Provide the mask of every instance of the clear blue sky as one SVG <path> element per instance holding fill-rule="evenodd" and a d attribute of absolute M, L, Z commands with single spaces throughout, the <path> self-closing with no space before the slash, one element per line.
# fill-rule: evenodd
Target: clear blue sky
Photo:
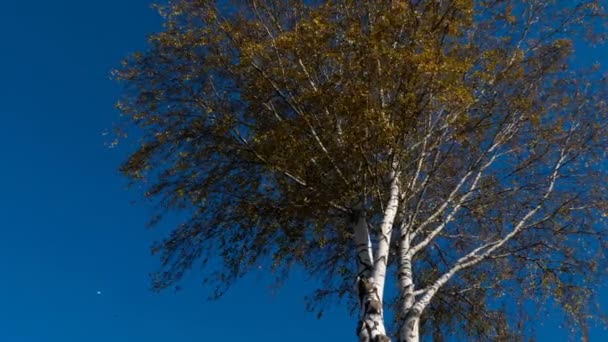
<path fill-rule="evenodd" d="M 110 71 L 128 53 L 145 47 L 145 36 L 160 28 L 160 20 L 150 8 L 148 0 L 117 0 L 95 1 L 69 0 L 3 0 L 0 13 L 0 234 L 0 341 L 21 342 L 144 341 L 148 342 L 230 341 L 307 341 L 354 340 L 355 322 L 348 317 L 346 308 L 336 308 L 320 320 L 305 312 L 303 297 L 311 287 L 300 279 L 291 279 L 278 293 L 270 290 L 268 280 L 259 274 L 247 277 L 218 302 L 206 302 L 207 293 L 192 274 L 179 292 L 167 291 L 157 295 L 149 291 L 148 273 L 155 269 L 156 260 L 149 255 L 148 245 L 162 233 L 146 230 L 144 226 L 150 212 L 146 206 L 132 203 L 136 192 L 126 190 L 125 180 L 115 171 L 129 150 L 128 144 L 111 150 L 105 145 L 110 139 L 102 135 L 118 118 L 113 106 L 120 88 L 108 78 Z M 547 327 L 541 329 L 541 341 L 560 339 L 568 333 L 549 322 Z M 608 335 L 596 328 L 592 341 Z M 267 329 L 273 319 L 275 329 Z"/>

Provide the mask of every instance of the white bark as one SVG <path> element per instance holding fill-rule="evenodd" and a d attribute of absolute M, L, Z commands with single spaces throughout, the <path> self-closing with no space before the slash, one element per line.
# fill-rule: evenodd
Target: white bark
<path fill-rule="evenodd" d="M 361 312 L 361 316 L 357 332 L 360 342 L 390 342 L 390 340 L 386 334 L 383 315 L 382 300 L 378 293 L 378 288 L 374 282 L 373 278 L 366 279 L 361 277 L 358 281 L 358 290 L 360 298 Z"/>
<path fill-rule="evenodd" d="M 365 342 L 386 341 L 386 334 L 383 317 L 382 302 L 381 298 L 378 293 L 376 285 L 372 277 L 373 265 L 373 254 L 368 225 L 364 211 L 359 207 L 356 213 L 356 222 L 354 226 L 354 236 L 357 249 L 358 278 L 357 283 L 357 289 L 359 298 L 360 312 L 360 318 L 357 332 L 360 342 Z"/>
<path fill-rule="evenodd" d="M 457 200 L 455 200 L 456 195 L 464 185 L 469 178 L 476 173 L 471 170 L 464 176 L 440 208 L 428 219 L 420 226 L 417 227 L 416 233 L 420 233 L 425 224 L 431 223 L 434 219 L 433 217 L 443 213 L 451 202 L 455 205 L 449 212 L 443 221 L 427 234 L 425 238 L 417 244 L 412 247 L 411 240 L 414 234 L 410 231 L 411 226 L 406 224 L 402 224 L 401 231 L 400 259 L 399 270 L 399 284 L 401 300 L 400 316 L 404 319 L 403 323 L 399 331 L 399 338 L 400 342 L 418 342 L 420 338 L 419 331 L 419 326 L 421 314 L 428 304 L 434 293 L 429 296 L 427 301 L 422 301 L 428 296 L 430 291 L 427 290 L 424 295 L 419 301 L 415 301 L 415 287 L 412 269 L 412 262 L 415 255 L 429 244 L 453 219 L 460 209 L 462 205 L 476 190 L 479 182 L 483 173 L 496 159 L 498 155 L 494 154 L 489 161 L 480 167 L 466 193 Z M 490 148 L 489 152 L 493 151 L 496 146 L 495 144 Z"/>
<path fill-rule="evenodd" d="M 399 182 L 397 172 L 393 170 L 390 174 L 390 192 L 389 199 L 384 211 L 382 222 L 380 226 L 380 235 L 377 250 L 373 253 L 369 235 L 369 231 L 364 213 L 360 211 L 355 228 L 355 240 L 357 247 L 357 254 L 359 274 L 358 281 L 358 289 L 360 309 L 361 310 L 359 326 L 357 330 L 360 342 L 387 342 L 391 340 L 386 334 L 383 315 L 383 296 L 392 230 L 399 203 Z"/>
<path fill-rule="evenodd" d="M 501 154 L 495 154 L 484 164 L 480 166 L 476 173 L 471 169 L 464 175 L 452 191 L 448 197 L 436 211 L 417 227 L 413 234 L 414 235 L 420 234 L 427 226 L 441 217 L 450 205 L 454 205 L 440 225 L 430 231 L 424 239 L 414 246 L 411 247 L 409 251 L 411 257 L 430 244 L 436 236 L 442 232 L 443 230 L 452 220 L 461 208 L 463 203 L 477 190 L 477 186 L 485 170 L 491 166 Z M 470 186 L 465 193 L 456 200 L 458 194 L 466 183 L 475 173 L 475 176 Z M 499 146 L 496 142 L 485 154 L 491 154 Z M 481 162 L 482 157 L 478 162 Z"/>
<path fill-rule="evenodd" d="M 422 290 L 416 290 L 412 268 L 412 264 L 416 254 L 425 248 L 437 237 L 456 216 L 466 201 L 478 190 L 478 186 L 486 170 L 493 165 L 500 156 L 512 152 L 511 150 L 498 152 L 499 148 L 517 132 L 521 117 L 501 128 L 494 137 L 493 142 L 488 148 L 461 178 L 446 198 L 432 214 L 419 224 L 415 225 L 415 218 L 417 214 L 417 208 L 410 216 L 409 223 L 402 223 L 400 233 L 401 237 L 399 255 L 399 284 L 401 305 L 399 315 L 403 321 L 399 331 L 399 342 L 418 342 L 420 338 L 419 330 L 420 318 L 424 310 L 438 290 L 444 284 L 470 260 L 468 254 L 465 261 L 457 263 L 455 267 L 444 274 L 434 283 Z M 411 243 L 418 235 L 422 235 L 420 240 L 416 244 Z M 428 227 L 441 218 L 441 222 L 431 229 Z M 414 179 L 407 190 L 413 190 L 416 179 Z M 534 214 L 526 215 L 526 220 Z M 415 296 L 421 296 L 417 301 Z M 415 175 L 418 177 L 418 170 Z M 422 168 L 418 164 L 418 169 Z M 422 157 L 419 162 L 423 161 Z"/>
<path fill-rule="evenodd" d="M 399 203 L 399 185 L 398 174 L 393 170 L 390 174 L 391 183 L 389 199 L 384 211 L 384 216 L 380 228 L 380 236 L 377 253 L 374 260 L 374 267 L 372 276 L 378 288 L 378 293 L 380 298 L 383 298 L 383 293 L 386 276 L 386 270 L 388 262 L 390 244 L 392 232 L 392 229 L 397 212 Z"/>
<path fill-rule="evenodd" d="M 406 318 L 404 323 L 400 330 L 400 342 L 418 342 L 420 338 L 419 329 L 420 317 L 420 313 L 417 314 L 410 310 L 410 314 Z"/>
<path fill-rule="evenodd" d="M 373 266 L 373 258 L 372 247 L 367 223 L 364 211 L 358 210 L 356 218 L 355 217 L 356 222 L 354 228 L 354 237 L 357 250 L 358 277 L 365 279 L 370 278 Z"/>
<path fill-rule="evenodd" d="M 544 220 L 544 219 L 528 225 L 528 221 L 537 214 L 544 205 L 546 201 L 553 191 L 559 174 L 559 170 L 566 160 L 566 154 L 563 150 L 552 171 L 547 189 L 537 205 L 531 209 L 520 219 L 512 230 L 502 237 L 482 245 L 463 256 L 445 273 L 429 286 L 419 292 L 423 296 L 412 305 L 410 301 L 402 306 L 402 312 L 405 313 L 405 319 L 400 331 L 400 342 L 415 342 L 419 341 L 419 321 L 421 315 L 439 289 L 449 281 L 455 274 L 464 269 L 471 267 L 492 256 L 495 252 L 523 230 L 531 227 Z M 401 259 L 400 272 L 403 272 L 407 277 L 407 266 L 411 267 L 411 260 L 407 259 L 410 253 L 404 253 Z M 406 287 L 408 281 L 404 280 L 400 282 L 402 292 L 411 293 L 412 297 L 414 296 L 413 285 Z M 411 271 L 408 276 L 411 277 Z"/>
<path fill-rule="evenodd" d="M 406 230 L 407 226 L 404 221 L 401 226 L 401 235 L 399 269 L 398 275 L 399 281 L 399 288 L 401 289 L 400 302 L 400 315 L 405 320 L 399 330 L 399 341 L 417 342 L 419 339 L 419 334 L 418 327 L 420 318 L 409 315 L 415 302 L 414 283 L 412 267 L 412 257 L 408 252 L 410 248 L 410 233 Z"/>

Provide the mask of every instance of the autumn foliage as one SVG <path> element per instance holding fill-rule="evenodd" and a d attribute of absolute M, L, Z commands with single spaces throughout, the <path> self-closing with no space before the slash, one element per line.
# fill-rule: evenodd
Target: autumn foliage
<path fill-rule="evenodd" d="M 269 265 L 280 279 L 296 264 L 321 280 L 324 285 L 311 296 L 312 301 L 336 297 L 347 298 L 361 310 L 358 333 L 361 340 L 382 341 L 385 332 L 364 332 L 370 309 L 356 283 L 371 276 L 380 296 L 380 313 L 393 309 L 396 322 L 388 322 L 386 336 L 398 331 L 399 340 L 412 341 L 406 322 L 417 322 L 423 334 L 485 340 L 510 340 L 531 334 L 530 315 L 541 315 L 548 304 L 561 309 L 571 327 L 585 328 L 599 312 L 592 303 L 606 269 L 605 240 L 607 197 L 606 163 L 608 116 L 606 85 L 599 66 L 581 65 L 575 47 L 583 50 L 601 42 L 604 17 L 601 1 L 480 0 L 306 1 L 253 0 L 245 1 L 175 0 L 157 7 L 166 22 L 163 31 L 151 37 L 149 50 L 129 56 L 116 74 L 125 87 L 119 108 L 125 116 L 127 132 L 137 126 L 138 146 L 120 170 L 146 187 L 146 195 L 159 202 L 161 211 L 183 209 L 192 215 L 152 249 L 161 256 L 163 267 L 153 279 L 157 289 L 171 285 L 193 266 L 211 260 L 222 260 L 222 270 L 208 275 L 219 291 L 258 264 Z M 356 228 L 366 232 L 370 245 L 359 242 Z M 361 256 L 366 253 L 373 257 L 371 266 Z M 383 266 L 390 291 L 384 289 Z M 530 314 L 531 302 L 539 310 Z"/>

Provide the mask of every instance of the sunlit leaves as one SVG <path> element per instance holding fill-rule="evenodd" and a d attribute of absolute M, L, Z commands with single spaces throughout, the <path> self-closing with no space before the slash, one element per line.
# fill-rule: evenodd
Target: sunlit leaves
<path fill-rule="evenodd" d="M 387 197 L 386 175 L 397 165 L 403 190 L 397 224 L 412 219 L 412 228 L 430 217 L 469 170 L 477 171 L 495 155 L 498 161 L 483 171 L 479 185 L 436 243 L 415 260 L 416 282 L 422 286 L 433 281 L 465 252 L 506 234 L 525 213 L 542 201 L 545 205 L 533 219 L 552 218 L 522 232 L 500 251 L 514 254 L 460 274 L 442 293 L 425 320 L 424 329 L 440 333 L 453 332 L 476 338 L 511 338 L 522 331 L 511 331 L 509 310 L 490 306 L 508 294 L 523 300 L 551 297 L 578 317 L 584 316 L 596 273 L 592 267 L 581 268 L 591 249 L 597 251 L 598 226 L 606 212 L 605 183 L 606 119 L 605 84 L 598 82 L 597 69 L 584 73 L 572 68 L 573 48 L 584 33 L 597 43 L 601 3 L 593 0 L 575 2 L 466 0 L 424 1 L 298 1 L 259 0 L 245 1 L 172 1 L 158 8 L 166 22 L 163 31 L 150 37 L 150 49 L 128 57 L 116 74 L 126 87 L 118 108 L 139 130 L 138 148 L 124 164 L 121 171 L 144 186 L 147 196 L 158 201 L 160 211 L 185 208 L 191 216 L 153 249 L 162 256 L 163 268 L 155 279 L 158 289 L 171 285 L 198 261 L 219 255 L 225 266 L 219 273 L 220 288 L 261 263 L 269 264 L 279 278 L 296 263 L 324 281 L 325 287 L 317 296 L 349 293 L 356 272 L 350 219 L 354 205 L 365 206 L 375 245 L 378 241 L 377 228 Z M 551 169 L 564 153 L 567 157 L 554 192 L 544 197 Z M 439 215 L 426 229 L 439 225 L 447 215 Z M 604 261 L 599 255 L 594 267 L 603 271 Z M 488 325 L 488 316 L 501 322 L 495 327 Z M 456 193 L 457 198 L 467 195 L 465 190 Z M 489 276 L 499 268 L 500 276 Z"/>

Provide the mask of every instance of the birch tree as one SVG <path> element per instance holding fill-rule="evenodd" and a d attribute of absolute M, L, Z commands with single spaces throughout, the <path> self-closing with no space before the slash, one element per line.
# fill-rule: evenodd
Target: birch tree
<path fill-rule="evenodd" d="M 296 265 L 319 279 L 322 286 L 310 297 L 313 302 L 345 298 L 357 308 L 357 335 L 360 342 L 417 341 L 424 335 L 439 340 L 450 335 L 471 340 L 513 340 L 533 335 L 529 319 L 557 307 L 574 334 L 585 336 L 587 325 L 601 315 L 593 302 L 606 270 L 606 171 L 607 131 L 606 84 L 599 65 L 584 65 L 574 47 L 585 49 L 600 43 L 605 16 L 601 1 L 481 0 L 306 1 L 253 0 L 243 1 L 175 0 L 157 7 L 164 19 L 164 31 L 151 36 L 149 49 L 128 57 L 115 75 L 125 85 L 119 107 L 138 140 L 137 148 L 120 169 L 146 189 L 145 195 L 157 201 L 160 213 L 183 209 L 191 216 L 151 249 L 160 256 L 162 267 L 152 280 L 158 290 L 176 283 L 188 269 L 212 261 L 207 277 L 221 294 L 225 287 L 259 264 L 270 265 L 273 275 L 281 279 Z M 394 321 L 385 319 L 391 310 Z"/>

